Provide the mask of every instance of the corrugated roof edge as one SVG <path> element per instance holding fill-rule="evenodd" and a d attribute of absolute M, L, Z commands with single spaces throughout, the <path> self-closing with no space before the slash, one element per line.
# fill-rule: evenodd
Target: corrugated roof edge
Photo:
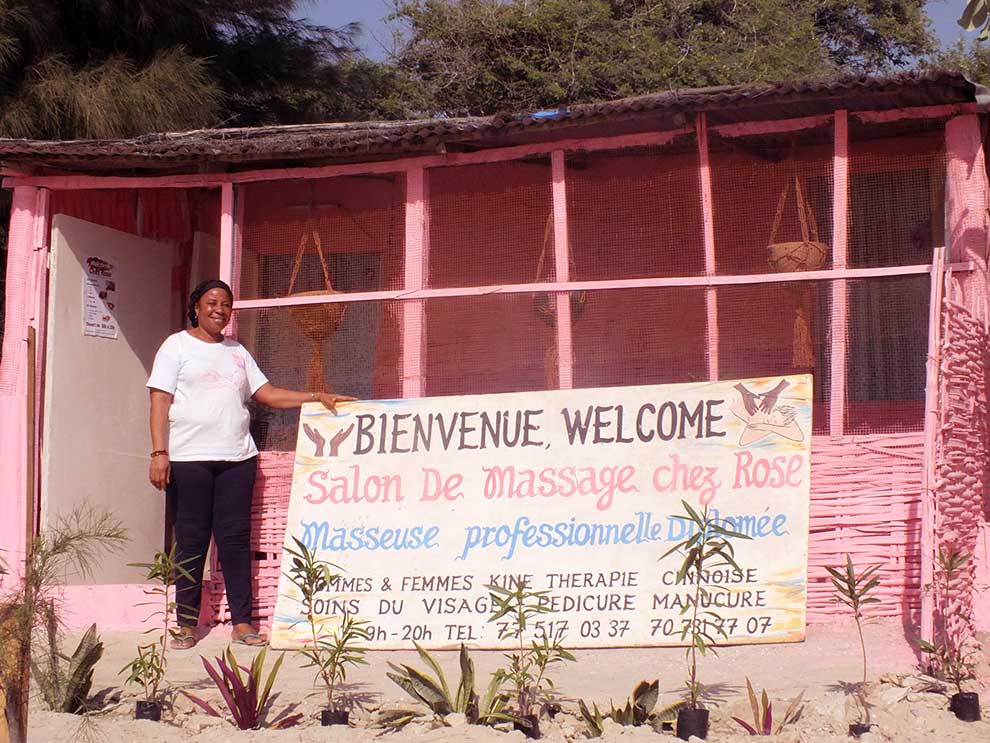
<path fill-rule="evenodd" d="M 493 116 L 377 122 L 348 122 L 201 130 L 143 135 L 128 139 L 50 141 L 0 138 L 0 158 L 8 163 L 53 167 L 96 168 L 110 170 L 139 167 L 149 169 L 208 163 L 244 165 L 253 162 L 315 158 L 330 160 L 393 158 L 449 143 L 463 142 L 476 146 L 498 146 L 497 139 L 527 137 L 555 130 L 584 127 L 603 121 L 647 117 L 665 112 L 670 114 L 706 111 L 733 120 L 785 118 L 838 109 L 878 110 L 958 103 L 976 104 L 979 110 L 990 110 L 990 89 L 970 82 L 958 71 L 933 69 L 878 77 L 858 75 L 833 79 L 794 81 L 770 85 L 743 85 L 674 90 L 603 102 L 581 103 L 549 111 L 500 113 Z"/>

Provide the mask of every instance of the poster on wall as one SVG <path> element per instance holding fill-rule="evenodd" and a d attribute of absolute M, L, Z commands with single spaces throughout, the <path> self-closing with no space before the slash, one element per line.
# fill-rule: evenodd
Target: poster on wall
<path fill-rule="evenodd" d="M 115 271 L 116 267 L 113 262 L 96 256 L 89 256 L 84 259 L 83 288 L 83 335 L 88 336 L 116 339 L 118 335 L 118 327 L 116 318 L 117 292 Z"/>
<path fill-rule="evenodd" d="M 680 645 L 699 579 L 706 590 L 701 621 L 718 622 L 728 644 L 792 642 L 804 640 L 809 516 L 812 379 L 807 375 L 720 382 L 361 402 L 342 405 L 336 415 L 314 403 L 302 409 L 286 530 L 286 547 L 295 549 L 294 538 L 339 570 L 329 590 L 315 597 L 313 610 L 331 624 L 346 615 L 367 621 L 373 649 L 410 648 L 413 641 L 430 648 L 455 648 L 462 642 L 481 648 L 503 647 L 487 585 L 513 588 L 522 580 L 552 612 L 542 615 L 540 629 L 573 648 Z M 732 539 L 738 568 L 720 568 L 703 575 L 678 575 L 681 555 L 663 555 L 693 532 L 682 501 L 708 513 L 722 525 L 751 539 Z M 309 631 L 298 591 L 284 573 L 292 559 L 284 554 L 270 643 L 281 650 L 302 646 Z"/>

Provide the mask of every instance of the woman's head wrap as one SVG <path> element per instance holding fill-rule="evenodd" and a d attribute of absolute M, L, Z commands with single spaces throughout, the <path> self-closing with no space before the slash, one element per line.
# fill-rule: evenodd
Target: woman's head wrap
<path fill-rule="evenodd" d="M 230 297 L 233 302 L 233 295 L 230 286 L 224 281 L 217 279 L 210 279 L 202 282 L 194 289 L 190 295 L 188 307 L 188 317 L 192 327 L 198 327 L 198 320 L 196 314 L 196 305 L 203 295 L 212 289 L 218 288 L 224 290 Z"/>

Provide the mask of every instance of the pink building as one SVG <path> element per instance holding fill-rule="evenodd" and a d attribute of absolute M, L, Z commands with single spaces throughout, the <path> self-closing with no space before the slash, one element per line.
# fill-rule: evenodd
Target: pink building
<path fill-rule="evenodd" d="M 889 77 L 678 91 L 552 111 L 480 118 L 274 127 L 149 135 L 131 140 L 58 142 L 0 141 L 5 187 L 13 190 L 0 394 L 0 543 L 14 564 L 28 534 L 85 500 L 114 508 L 134 537 L 126 555 L 107 562 L 94 578 L 65 587 L 70 618 L 107 627 L 136 625 L 140 575 L 123 564 L 146 559 L 165 542 L 165 501 L 147 482 L 147 372 L 160 339 L 182 327 L 182 300 L 198 279 L 219 274 L 236 288 L 235 332 L 276 385 L 305 388 L 323 379 L 332 389 L 370 399 L 677 382 L 812 372 L 816 397 L 808 606 L 810 621 L 827 621 L 837 613 L 824 568 L 851 554 L 858 565 L 882 564 L 879 613 L 928 632 L 940 609 L 926 591 L 938 546 L 954 546 L 977 556 L 953 591 L 957 607 L 990 630 L 988 474 L 988 180 L 985 155 L 988 92 L 950 71 Z M 272 615 L 296 427 L 293 415 L 264 413 L 253 424 L 262 453 L 256 499 L 257 618 Z M 83 334 L 85 266 L 94 257 L 110 263 L 116 302 L 102 337 Z M 312 338 L 298 329 L 298 307 L 344 307 L 337 329 Z M 208 611 L 223 619 L 222 580 L 214 570 Z"/>

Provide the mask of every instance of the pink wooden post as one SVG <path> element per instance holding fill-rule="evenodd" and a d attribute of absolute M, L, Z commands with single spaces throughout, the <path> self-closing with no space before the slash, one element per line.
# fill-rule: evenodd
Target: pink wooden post
<path fill-rule="evenodd" d="M 554 236 L 556 282 L 560 283 L 570 281 L 569 266 L 569 256 L 570 252 L 566 195 L 566 177 L 565 156 L 563 150 L 554 150 L 551 155 L 552 175 L 552 201 Z M 573 389 L 573 357 L 571 301 L 569 292 L 556 293 L 556 311 L 558 374 L 559 389 Z"/>
<path fill-rule="evenodd" d="M 717 273 L 715 249 L 715 231 L 707 123 L 705 113 L 699 113 L 696 119 L 697 144 L 699 157 L 699 173 L 703 223 L 703 234 L 705 254 L 705 273 L 709 278 Z M 705 293 L 706 307 L 706 351 L 708 366 L 708 379 L 716 382 L 719 378 L 719 335 L 717 291 L 713 286 L 708 286 Z"/>
<path fill-rule="evenodd" d="M 939 369 L 941 361 L 941 315 L 946 248 L 936 248 L 934 255 L 931 274 L 928 350 L 926 365 L 926 392 L 924 430 L 922 508 L 922 521 L 920 538 L 921 560 L 921 587 L 932 585 L 934 574 L 935 536 L 935 497 L 934 492 L 936 439 L 940 422 L 939 409 Z M 930 642 L 934 640 L 934 597 L 931 591 L 921 590 L 921 638 Z"/>
<path fill-rule="evenodd" d="M 428 226 L 427 217 L 428 203 L 426 174 L 422 167 L 409 170 L 406 175 L 405 226 L 405 292 L 425 289 L 428 271 Z M 425 396 L 424 366 L 425 358 L 425 302 L 421 299 L 402 302 L 402 393 L 404 398 L 416 398 Z"/>
<path fill-rule="evenodd" d="M 47 214 L 39 212 L 39 204 L 47 207 L 47 199 L 39 199 L 38 189 L 30 187 L 14 188 L 8 239 L 5 321 L 2 360 L 0 364 L 0 420 L 5 424 L 0 427 L 0 544 L 5 549 L 1 556 L 7 564 L 9 578 L 0 577 L 0 586 L 7 580 L 16 580 L 22 573 L 27 537 L 28 460 L 30 449 L 27 441 L 28 347 L 26 341 L 29 327 L 38 328 L 38 308 L 43 304 L 47 253 L 43 248 L 44 224 L 47 220 Z"/>
<path fill-rule="evenodd" d="M 946 243 L 949 262 L 975 261 L 980 268 L 984 268 L 988 241 L 987 218 L 988 199 L 987 192 L 988 185 L 979 119 L 976 115 L 956 116 L 947 122 L 945 130 L 946 144 Z M 955 299 L 969 308 L 984 322 L 988 320 L 985 309 L 987 300 L 988 287 L 982 271 L 975 271 L 960 282 L 964 295 Z"/>
<path fill-rule="evenodd" d="M 232 183 L 222 183 L 221 188 L 221 212 L 219 258 L 219 278 L 232 286 L 236 294 L 238 289 L 232 285 L 234 261 L 234 192 Z"/>
<path fill-rule="evenodd" d="M 844 432 L 848 310 L 848 285 L 846 279 L 837 279 L 832 284 L 832 295 L 830 369 L 831 373 L 829 428 L 832 437 L 842 436 Z M 834 270 L 845 270 L 847 266 L 848 236 L 848 163 L 849 151 L 847 110 L 835 111 L 834 124 L 833 194 L 832 235 L 832 261 Z"/>

